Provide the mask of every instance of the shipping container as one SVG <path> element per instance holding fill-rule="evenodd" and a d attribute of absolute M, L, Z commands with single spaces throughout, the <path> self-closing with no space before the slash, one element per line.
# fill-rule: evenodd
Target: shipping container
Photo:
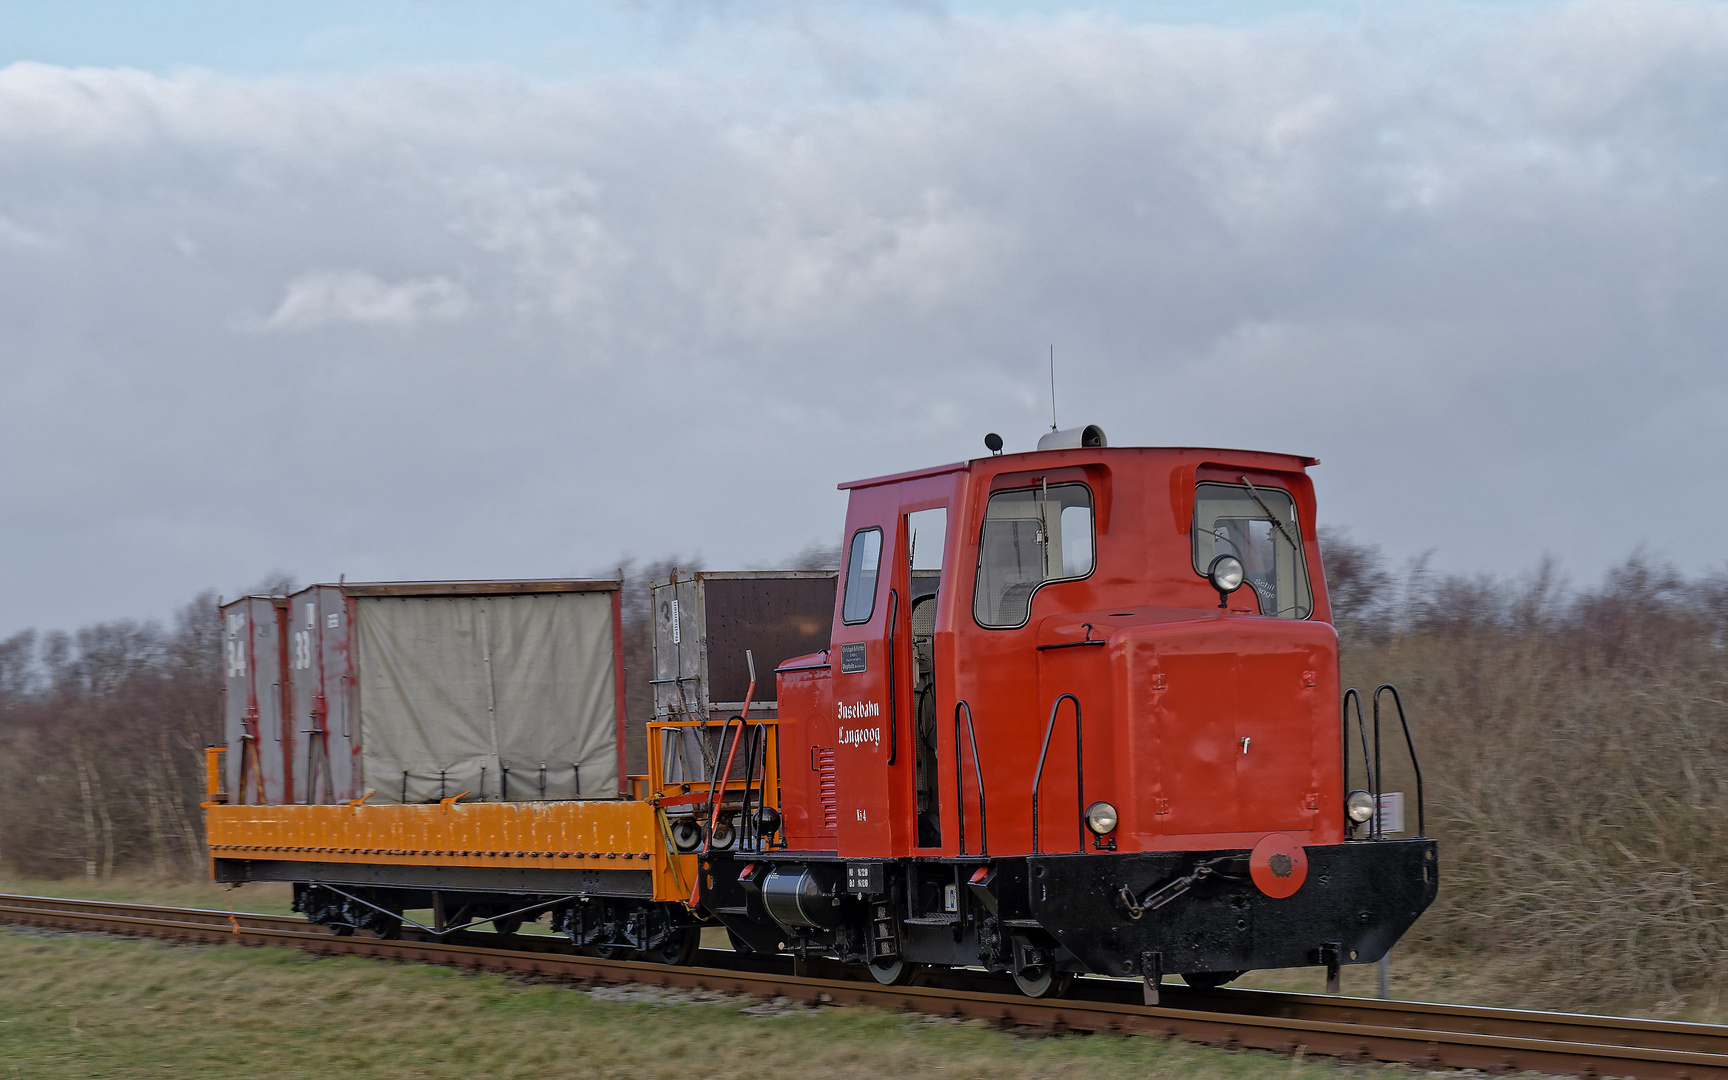
<path fill-rule="evenodd" d="M 517 802 L 617 798 L 622 792 L 623 687 L 618 581 L 527 580 L 317 584 L 285 598 L 249 598 L 223 608 L 230 641 L 228 728 L 230 800 L 239 803 L 423 803 L 461 796 L 468 800 Z M 269 639 L 272 661 L 262 667 L 253 658 Z M 256 628 L 267 613 L 269 632 Z"/>
<path fill-rule="evenodd" d="M 287 618 L 289 669 L 287 710 L 301 750 L 294 772 L 294 802 L 315 804 L 351 800 L 365 792 L 359 788 L 361 743 L 354 730 L 352 704 L 353 671 L 350 627 L 354 616 L 342 585 L 314 585 L 288 597 Z"/>
<path fill-rule="evenodd" d="M 742 710 L 751 675 L 750 653 L 754 661 L 756 687 L 751 697 L 753 708 L 772 713 L 776 707 L 774 669 L 786 659 L 828 649 L 835 599 L 836 571 L 698 571 L 682 577 L 675 573 L 667 580 L 650 583 L 653 616 L 653 680 L 656 719 L 697 719 Z"/>
<path fill-rule="evenodd" d="M 778 715 L 775 669 L 785 660 L 828 649 L 835 604 L 837 571 L 699 571 L 650 583 L 653 640 L 652 683 L 655 720 L 712 723 L 744 712 L 747 694 L 751 719 Z M 661 773 L 667 781 L 707 780 L 721 734 L 716 726 L 682 731 L 664 740 Z"/>
<path fill-rule="evenodd" d="M 291 801 L 295 737 L 291 725 L 285 722 L 285 599 L 277 596 L 247 596 L 220 606 L 224 630 L 225 689 L 223 707 L 225 743 L 228 748 L 225 770 L 226 788 L 235 802 L 278 803 Z"/>

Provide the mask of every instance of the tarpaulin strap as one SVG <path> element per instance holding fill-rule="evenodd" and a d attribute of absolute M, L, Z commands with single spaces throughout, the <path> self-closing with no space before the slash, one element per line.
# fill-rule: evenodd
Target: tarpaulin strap
<path fill-rule="evenodd" d="M 241 934 L 242 930 L 235 914 L 232 903 L 231 894 L 233 890 L 232 885 L 224 892 L 227 894 L 228 912 L 228 920 L 232 928 L 232 932 L 237 935 Z"/>

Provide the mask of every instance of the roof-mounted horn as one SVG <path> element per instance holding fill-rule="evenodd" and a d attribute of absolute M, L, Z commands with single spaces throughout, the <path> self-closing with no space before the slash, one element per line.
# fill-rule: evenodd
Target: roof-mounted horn
<path fill-rule="evenodd" d="M 1095 424 L 1086 426 L 1050 432 L 1041 437 L 1037 447 L 1039 451 L 1072 448 L 1100 448 L 1108 446 L 1104 430 Z"/>

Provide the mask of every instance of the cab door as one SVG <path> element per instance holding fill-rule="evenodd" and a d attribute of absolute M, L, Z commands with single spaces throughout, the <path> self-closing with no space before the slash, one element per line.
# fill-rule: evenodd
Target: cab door
<path fill-rule="evenodd" d="M 832 766 L 837 803 L 837 850 L 842 856 L 883 857 L 893 848 L 892 779 L 901 758 L 902 730 L 897 708 L 902 702 L 898 684 L 905 665 L 900 655 L 905 619 L 904 594 L 894 574 L 901 546 L 897 518 L 859 512 L 854 499 L 854 520 L 849 521 L 830 657 L 832 668 L 834 738 Z"/>
<path fill-rule="evenodd" d="M 949 548 L 946 519 L 955 484 L 954 470 L 943 470 L 924 477 L 858 487 L 851 492 L 831 648 L 839 854 L 860 857 L 903 857 L 919 851 L 920 821 L 916 780 L 925 782 L 927 811 L 938 817 L 943 774 L 952 785 L 952 761 L 945 771 L 934 749 L 946 738 L 937 693 L 950 693 L 939 685 L 935 632 L 944 554 Z M 919 708 L 924 718 L 924 766 L 919 770 Z M 936 840 L 924 850 L 934 855 L 945 837 L 936 821 Z"/>

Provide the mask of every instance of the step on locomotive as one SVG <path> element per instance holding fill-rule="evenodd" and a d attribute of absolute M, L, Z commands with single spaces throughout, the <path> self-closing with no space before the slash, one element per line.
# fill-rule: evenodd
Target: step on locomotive
<path fill-rule="evenodd" d="M 1110 447 L 1098 428 L 1050 433 L 1033 451 L 988 457 L 842 485 L 849 497 L 839 572 L 678 573 L 650 585 L 653 718 L 642 727 L 647 772 L 628 775 L 618 581 L 345 583 L 228 604 L 227 745 L 212 749 L 207 824 L 217 881 L 294 881 L 297 908 L 337 932 L 511 933 L 540 917 L 587 951 L 690 962 L 703 927 L 723 927 L 735 950 L 857 963 L 882 983 L 904 983 L 928 968 L 978 968 L 1006 975 L 1029 996 L 1059 995 L 1077 973 L 1143 979 L 1152 1001 L 1165 974 L 1208 988 L 1255 969 L 1319 966 L 1335 988 L 1340 967 L 1378 961 L 1437 895 L 1437 845 L 1423 834 L 1419 767 L 1414 837 L 1384 811 L 1379 713 L 1392 688 L 1374 693 L 1373 748 L 1356 693 L 1342 693 L 1307 457 L 1220 449 Z M 1349 791 L 1351 742 L 1366 786 Z M 1390 742 L 1416 756 L 1407 725 Z"/>

